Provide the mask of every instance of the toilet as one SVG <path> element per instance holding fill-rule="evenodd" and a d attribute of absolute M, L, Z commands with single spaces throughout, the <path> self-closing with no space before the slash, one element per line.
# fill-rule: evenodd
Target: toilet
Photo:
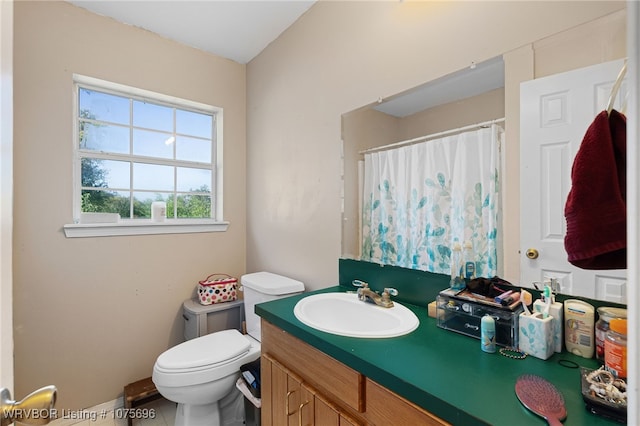
<path fill-rule="evenodd" d="M 241 276 L 241 284 L 243 288 L 247 335 L 243 335 L 235 329 L 219 331 L 189 340 L 167 350 L 158 357 L 154 365 L 152 379 L 159 393 L 167 399 L 177 403 L 175 426 L 240 426 L 244 424 L 244 398 L 235 385 L 240 373 L 240 366 L 256 360 L 260 357 L 260 341 L 261 337 L 260 318 L 253 312 L 256 304 L 304 292 L 304 285 L 300 281 L 268 272 L 258 272 Z"/>

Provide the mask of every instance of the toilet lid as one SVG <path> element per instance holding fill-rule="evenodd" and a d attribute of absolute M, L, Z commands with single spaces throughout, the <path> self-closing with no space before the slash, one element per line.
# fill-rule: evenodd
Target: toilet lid
<path fill-rule="evenodd" d="M 232 329 L 213 333 L 184 342 L 166 351 L 158 357 L 156 362 L 157 366 L 164 370 L 187 370 L 199 368 L 227 362 L 247 352 L 250 347 L 250 341 L 244 336 L 236 330 Z"/>

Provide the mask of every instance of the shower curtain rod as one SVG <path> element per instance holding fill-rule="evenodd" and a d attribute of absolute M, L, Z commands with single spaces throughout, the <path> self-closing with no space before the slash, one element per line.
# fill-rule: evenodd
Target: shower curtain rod
<path fill-rule="evenodd" d="M 415 138 L 382 146 L 370 148 L 365 150 L 359 151 L 359 154 L 364 154 L 399 147 L 433 139 L 478 128 L 487 127 L 491 126 L 493 124 L 504 122 L 506 118 L 501 118 L 479 123 L 445 131 Z"/>

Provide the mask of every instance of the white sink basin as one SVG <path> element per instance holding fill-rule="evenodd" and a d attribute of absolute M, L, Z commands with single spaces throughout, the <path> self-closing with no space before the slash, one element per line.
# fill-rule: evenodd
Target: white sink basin
<path fill-rule="evenodd" d="M 394 306 L 390 308 L 385 308 L 358 300 L 356 293 L 322 293 L 308 296 L 300 300 L 294 307 L 294 314 L 298 320 L 308 326 L 318 330 L 338 335 L 361 338 L 384 338 L 401 336 L 410 333 L 418 327 L 419 321 L 415 314 L 407 308 L 394 301 Z"/>

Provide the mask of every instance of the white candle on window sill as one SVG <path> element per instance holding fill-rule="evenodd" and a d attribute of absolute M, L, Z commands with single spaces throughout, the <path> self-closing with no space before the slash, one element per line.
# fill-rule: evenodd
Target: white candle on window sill
<path fill-rule="evenodd" d="M 155 222 L 164 222 L 166 218 L 166 203 L 158 201 L 152 203 L 151 208 L 151 220 Z"/>

